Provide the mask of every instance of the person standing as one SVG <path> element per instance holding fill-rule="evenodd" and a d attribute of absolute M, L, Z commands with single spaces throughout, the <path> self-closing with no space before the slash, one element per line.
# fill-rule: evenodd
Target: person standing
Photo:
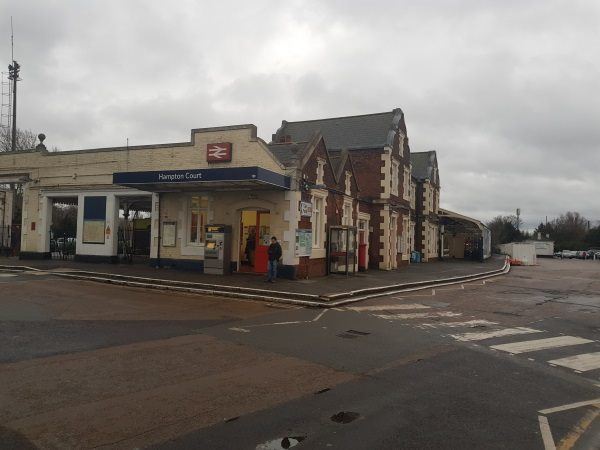
<path fill-rule="evenodd" d="M 267 278 L 266 282 L 274 283 L 277 275 L 277 270 L 278 262 L 282 255 L 282 248 L 277 239 L 274 235 L 271 239 L 271 243 L 268 249 L 268 271 Z"/>

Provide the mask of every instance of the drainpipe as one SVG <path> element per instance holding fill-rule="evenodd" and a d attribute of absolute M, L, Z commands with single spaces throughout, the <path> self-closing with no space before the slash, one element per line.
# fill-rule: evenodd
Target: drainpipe
<path fill-rule="evenodd" d="M 4 250 L 4 229 L 5 225 L 6 205 L 6 192 L 2 200 L 2 221 L 0 227 L 0 250 Z"/>
<path fill-rule="evenodd" d="M 158 240 L 156 267 L 156 268 L 160 268 L 161 250 L 161 199 L 160 192 L 158 192 L 158 204 L 159 202 L 158 209 L 158 235 L 157 233 Z"/>

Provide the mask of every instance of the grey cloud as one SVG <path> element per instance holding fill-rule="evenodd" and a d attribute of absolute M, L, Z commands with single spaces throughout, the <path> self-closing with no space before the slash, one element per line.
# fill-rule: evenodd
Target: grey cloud
<path fill-rule="evenodd" d="M 534 226 L 547 215 L 551 218 L 567 210 L 577 210 L 592 219 L 600 218 L 599 152 L 600 74 L 599 4 L 594 2 L 458 0 L 442 1 L 334 1 L 180 2 L 170 6 L 158 1 L 29 2 L 0 0 L 3 17 L 15 16 L 18 58 L 23 68 L 19 102 L 20 126 L 48 134 L 48 143 L 64 149 L 122 145 L 127 137 L 135 144 L 187 140 L 190 128 L 250 122 L 259 126 L 259 135 L 268 140 L 283 119 L 296 120 L 384 111 L 399 106 L 405 111 L 412 150 L 437 149 L 443 186 L 442 205 L 485 220 L 521 208 L 528 226 Z M 0 41 L 0 53 L 9 62 L 8 38 Z M 0 24 L 0 36 L 8 36 L 8 20 Z"/>

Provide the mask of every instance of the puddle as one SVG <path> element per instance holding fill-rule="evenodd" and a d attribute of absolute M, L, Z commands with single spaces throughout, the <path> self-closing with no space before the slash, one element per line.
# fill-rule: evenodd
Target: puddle
<path fill-rule="evenodd" d="M 256 446 L 256 450 L 273 450 L 288 449 L 294 447 L 304 440 L 306 436 L 292 436 L 288 437 L 280 438 L 263 443 Z"/>
<path fill-rule="evenodd" d="M 355 335 L 364 336 L 372 334 L 370 332 L 366 332 L 354 330 L 347 330 L 346 333 L 355 334 Z"/>
<path fill-rule="evenodd" d="M 316 395 L 324 393 L 330 391 L 330 388 L 325 388 L 323 389 L 322 389 L 314 393 Z"/>
<path fill-rule="evenodd" d="M 352 422 L 361 416 L 359 414 L 355 412 L 346 411 L 342 411 L 333 415 L 330 419 L 334 422 L 343 424 L 347 424 Z"/>
<path fill-rule="evenodd" d="M 341 338 L 350 339 L 358 338 L 360 336 L 351 334 L 343 333 L 339 333 L 341 334 L 337 334 L 336 336 Z"/>

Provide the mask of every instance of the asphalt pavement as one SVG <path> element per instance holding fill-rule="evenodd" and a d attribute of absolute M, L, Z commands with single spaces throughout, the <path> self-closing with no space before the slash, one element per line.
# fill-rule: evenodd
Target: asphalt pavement
<path fill-rule="evenodd" d="M 509 274 L 489 280 L 374 299 L 349 306 L 325 310 L 292 307 L 256 302 L 154 292 L 30 274 L 0 274 L 0 406 L 0 442 L 51 448 L 204 448 L 208 449 L 323 448 L 548 449 L 553 448 L 600 449 L 600 264 L 593 261 L 542 260 L 539 267 L 514 267 Z"/>

